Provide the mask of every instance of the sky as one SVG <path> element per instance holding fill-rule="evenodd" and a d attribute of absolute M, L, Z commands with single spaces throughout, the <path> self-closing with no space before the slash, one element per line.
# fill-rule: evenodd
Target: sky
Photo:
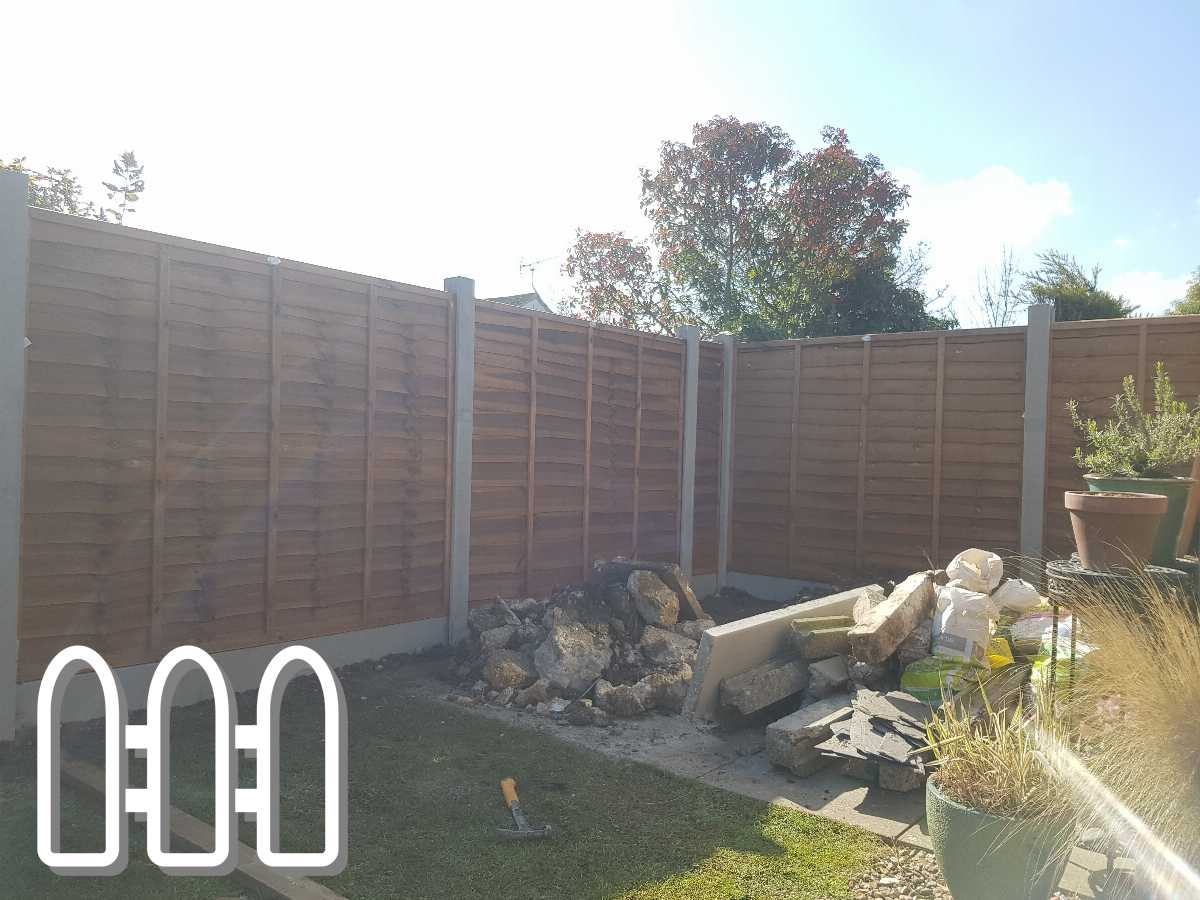
<path fill-rule="evenodd" d="M 1127 295 L 1145 314 L 1162 312 L 1200 265 L 1200 4 L 888 2 L 396 3 L 62 3 L 48 0 L 22 42 L 0 54 L 0 81 L 8 86 L 0 130 L 0 157 L 27 156 L 27 165 L 70 167 L 103 199 L 99 185 L 114 157 L 131 148 L 145 165 L 146 193 L 130 225 L 432 287 L 453 274 L 474 277 L 481 298 L 538 289 L 551 304 L 571 290 L 559 268 L 577 228 L 647 234 L 639 206 L 639 168 L 653 165 L 662 140 L 688 140 L 693 123 L 721 114 L 780 125 L 803 151 L 817 146 L 825 124 L 845 128 L 856 151 L 876 154 L 911 189 L 909 240 L 929 245 L 930 287 L 947 287 L 963 325 L 982 325 L 974 298 L 980 268 L 996 264 L 1006 244 L 1027 269 L 1041 250 L 1059 248 L 1102 268 L 1101 285 Z"/>

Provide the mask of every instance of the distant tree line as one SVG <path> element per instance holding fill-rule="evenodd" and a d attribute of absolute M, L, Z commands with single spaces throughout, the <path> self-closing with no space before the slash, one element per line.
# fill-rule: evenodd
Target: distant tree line
<path fill-rule="evenodd" d="M 29 204 L 38 208 L 123 224 L 127 216 L 133 214 L 145 188 L 144 169 L 132 151 L 126 151 L 112 163 L 113 181 L 101 182 L 111 206 L 84 198 L 84 187 L 70 169 L 47 167 L 44 172 L 28 168 L 25 157 L 14 157 L 7 164 L 0 157 L 0 170 L 26 174 L 29 179 Z"/>

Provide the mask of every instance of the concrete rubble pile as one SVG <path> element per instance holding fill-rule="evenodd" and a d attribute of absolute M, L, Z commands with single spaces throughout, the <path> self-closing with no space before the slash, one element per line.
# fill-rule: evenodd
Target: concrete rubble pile
<path fill-rule="evenodd" d="M 595 563 L 589 583 L 562 589 L 543 599 L 501 600 L 469 610 L 469 638 L 459 647 L 459 660 L 453 674 L 461 689 L 451 697 L 457 701 L 520 708 L 576 725 L 607 725 L 613 717 L 633 717 L 650 711 L 679 712 L 689 687 L 701 634 L 713 625 L 676 564 L 617 559 Z"/>
<path fill-rule="evenodd" d="M 944 569 L 916 572 L 887 592 L 875 584 L 718 628 L 704 638 L 689 710 L 714 718 L 774 716 L 767 728 L 767 752 L 772 762 L 803 778 L 837 763 L 845 773 L 899 792 L 919 789 L 925 782 L 925 724 L 944 698 L 978 691 L 994 670 L 1013 664 L 1013 655 L 995 629 L 1002 612 L 1014 618 L 1044 605 L 1035 588 L 1017 579 L 1004 579 L 1001 558 L 985 551 L 965 550 Z M 714 675 L 708 658 L 717 656 L 723 641 L 731 643 L 741 640 L 741 666 L 722 663 Z M 1020 687 L 1020 679 L 999 680 L 1009 690 Z M 1011 670 L 1027 677 L 1028 668 Z M 719 694 L 711 683 L 719 677 Z"/>

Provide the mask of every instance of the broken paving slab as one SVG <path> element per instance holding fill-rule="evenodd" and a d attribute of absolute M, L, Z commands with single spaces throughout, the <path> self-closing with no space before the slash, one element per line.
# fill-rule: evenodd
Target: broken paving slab
<path fill-rule="evenodd" d="M 809 681 L 808 690 L 808 696 L 813 699 L 820 699 L 845 690 L 849 686 L 850 678 L 848 671 L 846 658 L 842 656 L 836 656 L 808 664 Z"/>
<path fill-rule="evenodd" d="M 895 588 L 885 601 L 873 607 L 862 621 L 849 631 L 849 641 L 852 654 L 861 662 L 876 664 L 886 661 L 922 621 L 931 616 L 935 598 L 933 572 L 919 572 L 908 577 Z"/>
<path fill-rule="evenodd" d="M 791 623 L 798 619 L 849 615 L 856 601 L 867 589 L 882 590 L 878 585 L 870 585 L 756 615 L 709 629 L 703 634 L 684 711 L 701 719 L 716 720 L 720 709 L 720 685 L 723 680 L 749 670 L 773 658 L 788 655 L 791 651 Z"/>
<path fill-rule="evenodd" d="M 848 694 L 840 694 L 808 705 L 768 725 L 766 731 L 766 746 L 768 757 L 773 764 L 790 769 L 796 775 L 806 777 L 825 767 L 831 762 L 814 748 L 816 744 L 830 737 L 832 725 L 850 717 L 853 712 Z"/>
<path fill-rule="evenodd" d="M 824 623 L 839 620 L 831 618 L 820 619 L 821 625 L 803 620 L 791 622 L 793 645 L 796 652 L 810 661 L 814 661 L 840 655 L 845 656 L 849 651 L 848 634 L 853 623 L 849 622 L 839 625 L 825 625 Z"/>
<path fill-rule="evenodd" d="M 723 680 L 720 686 L 721 705 L 736 710 L 744 715 L 748 715 L 773 704 L 805 689 L 809 682 L 809 664 L 800 657 L 772 659 L 747 671 Z"/>

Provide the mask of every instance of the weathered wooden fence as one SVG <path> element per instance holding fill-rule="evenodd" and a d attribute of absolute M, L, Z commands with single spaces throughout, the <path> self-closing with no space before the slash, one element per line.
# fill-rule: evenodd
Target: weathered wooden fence
<path fill-rule="evenodd" d="M 1156 361 L 1165 361 L 1182 396 L 1200 394 L 1200 317 L 1130 320 L 749 344 L 646 335 L 485 303 L 447 281 L 447 291 L 422 288 L 36 210 L 0 210 L 0 241 L 11 232 L 29 253 L 0 253 L 4 303 L 25 308 L 22 501 L 4 514 L 20 524 L 19 586 L 0 600 L 0 663 L 7 652 L 20 682 L 38 678 L 51 654 L 71 642 L 93 645 L 115 666 L 151 661 L 181 642 L 220 651 L 446 617 L 452 637 L 470 601 L 543 592 L 583 577 L 593 559 L 618 555 L 687 560 L 694 575 L 735 572 L 804 579 L 911 569 L 971 545 L 1030 551 L 1070 548 L 1060 491 L 1079 485 L 1064 402 L 1074 396 L 1088 413 L 1102 413 L 1126 372 L 1148 387 Z M 21 362 L 9 363 L 6 377 L 20 381 Z M 0 470 L 0 488 L 18 468 Z"/>
<path fill-rule="evenodd" d="M 186 641 L 217 651 L 448 616 L 454 440 L 455 297 L 451 294 L 30 209 L 26 331 L 27 338 L 18 678 L 36 679 L 52 654 L 70 643 L 88 643 L 116 666 L 145 662 Z M 475 315 L 470 537 L 470 600 L 539 593 L 583 578 L 592 559 L 620 555 L 676 560 L 685 536 L 681 523 L 684 342 L 478 302 Z M 705 347 L 699 435 L 696 574 L 714 571 L 716 555 L 715 446 L 719 431 L 721 350 Z"/>

